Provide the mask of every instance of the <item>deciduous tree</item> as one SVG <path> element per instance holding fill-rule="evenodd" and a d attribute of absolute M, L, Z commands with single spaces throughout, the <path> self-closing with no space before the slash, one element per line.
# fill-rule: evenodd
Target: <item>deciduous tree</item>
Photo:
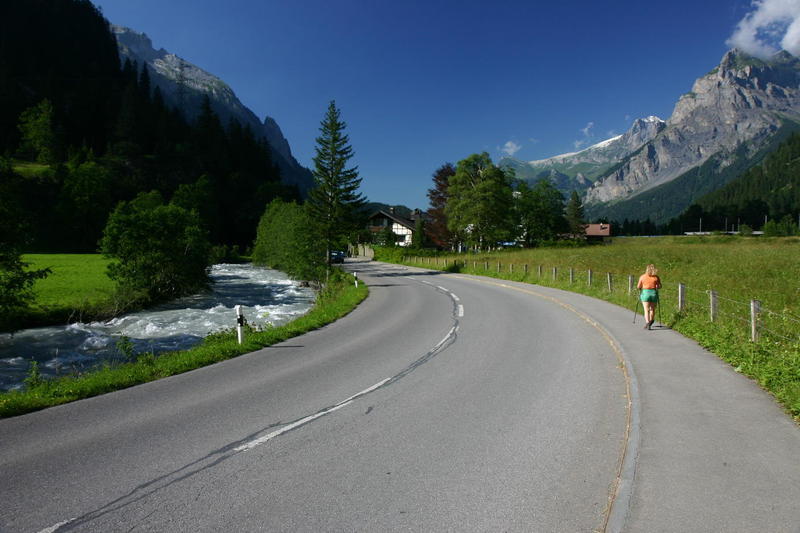
<path fill-rule="evenodd" d="M 455 167 L 450 163 L 445 163 L 434 172 L 433 177 L 433 187 L 426 192 L 430 202 L 430 207 L 428 214 L 430 218 L 430 222 L 426 225 L 426 231 L 435 245 L 441 248 L 450 248 L 453 243 L 453 236 L 447 225 L 446 207 L 448 198 L 448 190 L 450 177 L 455 174 Z"/>
<path fill-rule="evenodd" d="M 510 237 L 513 233 L 512 190 L 510 173 L 494 165 L 486 152 L 479 154 L 474 154 L 458 163 L 455 174 L 449 179 L 448 198 L 445 212 L 449 229 L 470 247 L 481 249 L 491 249 Z"/>

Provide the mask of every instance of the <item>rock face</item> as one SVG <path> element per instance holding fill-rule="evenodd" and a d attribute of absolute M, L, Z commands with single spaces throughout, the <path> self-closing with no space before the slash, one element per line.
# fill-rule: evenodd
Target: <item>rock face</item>
<path fill-rule="evenodd" d="M 564 192 L 568 193 L 573 189 L 582 191 L 592 186 L 595 180 L 611 168 L 621 162 L 653 138 L 665 128 L 666 123 L 657 117 L 652 116 L 645 118 L 637 119 L 626 133 L 598 143 L 578 152 L 559 155 L 548 159 L 524 162 L 511 158 L 502 158 L 499 163 L 501 166 L 513 168 L 517 177 L 531 181 L 546 178 Z"/>
<path fill-rule="evenodd" d="M 236 118 L 244 127 L 249 126 L 256 136 L 266 139 L 272 149 L 274 162 L 279 166 L 284 182 L 296 185 L 304 196 L 313 185 L 312 173 L 300 165 L 292 155 L 289 144 L 275 120 L 267 116 L 262 123 L 252 111 L 243 105 L 229 86 L 217 77 L 163 49 L 155 50 L 150 39 L 145 35 L 124 27 L 113 25 L 112 30 L 116 36 L 121 60 L 129 59 L 137 62 L 140 69 L 142 64 L 148 64 L 153 85 L 159 87 L 167 104 L 180 108 L 190 121 L 198 115 L 203 98 L 207 95 L 214 110 L 219 116 L 223 125 Z"/>
<path fill-rule="evenodd" d="M 754 155 L 766 145 L 774 134 L 788 122 L 800 122 L 800 59 L 782 51 L 767 62 L 749 56 L 737 50 L 732 50 L 726 53 L 718 67 L 695 82 L 692 91 L 679 99 L 665 127 L 621 164 L 604 176 L 587 191 L 586 204 L 625 199 L 666 183 L 701 165 L 713 156 L 719 163 L 720 171 L 733 162 L 735 152 Z"/>

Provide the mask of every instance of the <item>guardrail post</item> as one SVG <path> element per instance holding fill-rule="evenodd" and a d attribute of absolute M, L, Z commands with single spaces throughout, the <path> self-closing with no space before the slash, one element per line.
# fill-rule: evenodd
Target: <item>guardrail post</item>
<path fill-rule="evenodd" d="M 628 275 L 628 293 L 629 295 L 632 293 L 633 289 L 633 283 L 634 285 L 633 277 L 632 275 Z"/>
<path fill-rule="evenodd" d="M 538 265 L 538 276 L 541 277 L 542 275 L 542 265 Z"/>
<path fill-rule="evenodd" d="M 488 261 L 485 261 L 484 264 L 484 271 L 488 271 Z"/>
<path fill-rule="evenodd" d="M 593 272 L 590 268 L 587 272 L 587 283 L 590 288 L 592 285 Z"/>
<path fill-rule="evenodd" d="M 501 271 L 501 264 L 498 260 L 497 265 L 497 272 L 500 273 Z"/>
<path fill-rule="evenodd" d="M 751 340 L 754 342 L 758 342 L 760 335 L 758 324 L 759 320 L 760 312 L 760 308 L 761 302 L 758 300 L 751 300 L 751 306 L 750 304 L 751 314 Z"/>
<path fill-rule="evenodd" d="M 685 309 L 686 302 L 685 299 L 685 292 L 686 288 L 683 283 L 678 283 L 678 311 L 681 312 Z"/>
<path fill-rule="evenodd" d="M 557 267 L 554 266 L 552 270 L 553 279 L 554 281 L 557 280 Z"/>
<path fill-rule="evenodd" d="M 569 270 L 569 281 L 570 285 L 573 284 L 574 280 L 574 269 L 571 267 Z"/>
<path fill-rule="evenodd" d="M 607 274 L 607 282 L 608 290 L 609 292 L 613 292 L 613 288 L 612 275 L 609 271 Z"/>

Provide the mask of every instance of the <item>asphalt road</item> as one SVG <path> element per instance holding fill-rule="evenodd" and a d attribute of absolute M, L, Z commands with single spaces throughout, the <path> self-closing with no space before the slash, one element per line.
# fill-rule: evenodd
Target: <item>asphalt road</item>
<path fill-rule="evenodd" d="M 347 264 L 370 286 L 371 296 L 354 312 L 334 324 L 270 348 L 189 373 L 107 395 L 0 422 L 0 531 L 599 531 L 797 531 L 800 471 L 796 465 L 800 431 L 758 390 L 737 400 L 748 405 L 743 422 L 755 427 L 735 432 L 747 454 L 765 431 L 779 431 L 776 442 L 761 443 L 757 454 L 718 465 L 708 460 L 709 448 L 727 453 L 725 432 L 704 433 L 716 424 L 713 406 L 694 418 L 683 416 L 681 391 L 670 391 L 670 369 L 651 368 L 640 353 L 654 359 L 641 330 L 619 331 L 623 309 L 568 293 L 466 276 L 449 275 L 376 263 Z M 747 464 L 745 479 L 759 492 L 751 502 L 723 502 L 725 495 L 707 493 L 703 468 L 714 469 L 713 486 L 741 479 L 740 465 Z M 701 350 L 675 333 L 663 331 L 671 338 L 665 349 L 690 353 Z M 733 372 L 720 371 L 749 393 L 752 387 Z M 732 454 L 741 450 L 737 443 L 727 442 Z M 731 487 L 734 497 L 751 490 Z M 762 509 L 762 500 L 772 501 L 771 509 Z"/>

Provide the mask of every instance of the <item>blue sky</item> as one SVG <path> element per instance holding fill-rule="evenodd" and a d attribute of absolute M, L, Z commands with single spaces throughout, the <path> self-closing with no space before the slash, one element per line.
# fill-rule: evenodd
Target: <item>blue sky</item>
<path fill-rule="evenodd" d="M 690 90 L 694 80 L 714 68 L 731 44 L 767 46 L 768 42 L 790 49 L 800 22 L 800 0 L 664 0 L 482 1 L 460 0 L 277 0 L 93 0 L 111 22 L 148 34 L 156 48 L 165 48 L 228 82 L 242 102 L 260 117 L 275 117 L 299 162 L 311 169 L 318 128 L 330 100 L 336 100 L 347 127 L 362 181 L 362 192 L 372 201 L 426 208 L 432 173 L 445 162 L 456 162 L 474 153 L 487 151 L 496 162 L 507 152 L 522 160 L 540 159 L 584 147 L 625 131 L 635 118 L 655 115 L 667 120 L 679 96 Z"/>

